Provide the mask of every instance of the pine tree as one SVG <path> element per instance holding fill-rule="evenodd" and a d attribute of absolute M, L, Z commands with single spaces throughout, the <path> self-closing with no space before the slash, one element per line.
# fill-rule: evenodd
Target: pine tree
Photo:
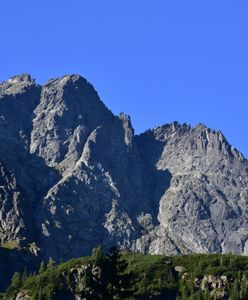
<path fill-rule="evenodd" d="M 111 247 L 107 255 L 106 261 L 107 263 L 108 285 L 108 290 L 111 296 L 116 296 L 122 298 L 126 295 L 123 294 L 125 294 L 122 290 L 128 285 L 126 276 L 123 273 L 127 266 L 127 262 L 121 257 L 121 253 L 118 249 L 118 248 L 114 246 L 112 247 Z"/>
<path fill-rule="evenodd" d="M 17 272 L 15 272 L 11 280 L 11 284 L 10 285 L 6 291 L 5 298 L 3 299 L 12 299 L 14 294 L 16 296 L 21 286 L 22 282 L 21 275 Z"/>
<path fill-rule="evenodd" d="M 248 299 L 248 294 L 247 283 L 246 278 L 244 278 L 241 280 L 240 293 L 240 299 L 244 300 Z"/>
<path fill-rule="evenodd" d="M 27 270 L 26 268 L 25 268 L 22 274 L 22 275 L 21 279 L 23 283 L 25 282 L 28 277 Z"/>
<path fill-rule="evenodd" d="M 21 284 L 21 277 L 19 273 L 20 272 L 15 272 L 12 278 L 11 283 L 11 287 L 15 288 L 19 288 Z"/>
<path fill-rule="evenodd" d="M 97 265 L 101 265 L 103 263 L 104 257 L 102 246 L 98 246 L 98 247 L 93 248 L 92 253 L 92 257 L 94 261 Z"/>
<path fill-rule="evenodd" d="M 46 267 L 44 261 L 41 261 L 40 267 L 39 270 L 39 274 L 45 272 L 46 271 Z"/>
<path fill-rule="evenodd" d="M 238 300 L 240 299 L 239 295 L 239 291 L 238 284 L 237 280 L 235 280 L 231 289 L 230 294 L 230 300 Z"/>
<path fill-rule="evenodd" d="M 55 261 L 50 257 L 47 265 L 47 269 L 53 269 L 55 266 Z"/>

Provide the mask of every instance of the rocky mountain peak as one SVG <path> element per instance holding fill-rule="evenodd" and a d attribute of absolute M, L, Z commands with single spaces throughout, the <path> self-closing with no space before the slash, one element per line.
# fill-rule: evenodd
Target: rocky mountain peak
<path fill-rule="evenodd" d="M 25 73 L 23 74 L 22 74 L 14 76 L 7 80 L 7 82 L 14 83 L 12 84 L 19 83 L 33 83 L 35 80 L 31 78 L 31 75 L 26 73 Z"/>
<path fill-rule="evenodd" d="M 27 74 L 13 77 L 0 85 L 0 165 L 3 170 L 0 174 L 0 241 L 23 241 L 27 244 L 35 245 L 35 254 L 46 259 L 50 256 L 56 259 L 73 257 L 89 254 L 94 246 L 102 244 L 105 248 L 115 244 L 123 248 L 144 252 L 170 254 L 194 252 L 232 252 L 246 254 L 248 250 L 248 162 L 235 148 L 231 147 L 221 132 L 212 130 L 201 124 L 194 127 L 176 122 L 156 127 L 135 137 L 130 117 L 122 113 L 117 117 L 106 107 L 91 84 L 80 75 L 68 75 L 49 80 L 44 86 L 40 86 Z"/>
<path fill-rule="evenodd" d="M 33 86 L 36 86 L 35 80 L 31 78 L 32 77 L 28 74 L 22 74 L 20 75 L 16 75 L 5 81 L 0 84 L 0 99 L 4 94 L 8 95 L 7 94 L 11 95 L 25 92 L 25 90 L 26 90 Z"/>
<path fill-rule="evenodd" d="M 82 77 L 78 75 L 67 75 L 60 78 L 50 80 L 42 87 L 40 102 L 35 111 L 35 117 L 33 121 L 33 131 L 31 137 L 30 153 L 35 153 L 44 158 L 48 165 L 54 165 L 61 162 L 67 158 L 71 158 L 75 155 L 77 159 L 79 154 L 77 149 L 81 150 L 89 134 L 104 122 L 108 122 L 113 117 L 111 112 L 105 106 L 92 86 Z"/>
<path fill-rule="evenodd" d="M 53 86 L 56 90 L 59 87 L 64 88 L 62 87 L 69 86 L 73 86 L 77 89 L 83 86 L 91 86 L 92 90 L 94 90 L 94 88 L 90 85 L 86 79 L 79 75 L 73 74 L 69 74 L 61 77 L 55 78 L 53 78 L 49 80 L 45 83 L 44 88 L 53 88 Z"/>

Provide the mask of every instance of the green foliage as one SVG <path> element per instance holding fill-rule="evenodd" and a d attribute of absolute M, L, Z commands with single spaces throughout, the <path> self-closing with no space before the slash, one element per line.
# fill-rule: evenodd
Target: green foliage
<path fill-rule="evenodd" d="M 127 293 L 124 289 L 127 285 L 127 277 L 124 273 L 125 270 L 127 266 L 127 262 L 126 262 L 125 258 L 123 258 L 121 253 L 118 249 L 118 248 L 114 246 L 112 247 L 111 247 L 107 255 L 105 264 L 105 268 L 108 276 L 107 277 L 107 283 L 108 281 L 107 288 L 108 294 L 115 298 L 119 298 L 121 297 L 123 298 L 126 294 Z"/>
<path fill-rule="evenodd" d="M 245 300 L 248 299 L 248 280 L 247 276 L 243 275 L 240 280 L 240 294 L 239 292 L 240 298 L 241 300 Z"/>
<path fill-rule="evenodd" d="M 44 262 L 41 262 L 39 274 L 30 276 L 24 271 L 22 275 L 15 273 L 12 279 L 11 284 L 2 299 L 14 299 L 19 291 L 27 291 L 32 300 L 53 299 L 62 299 L 64 295 L 79 294 L 82 298 L 91 299 L 131 299 L 152 298 L 161 297 L 161 299 L 174 300 L 211 300 L 210 290 L 203 290 L 194 283 L 197 277 L 200 281 L 205 275 L 221 276 L 225 275 L 227 279 L 227 286 L 226 291 L 230 300 L 234 300 L 239 299 L 243 300 L 248 299 L 248 257 L 231 255 L 219 255 L 215 254 L 209 255 L 191 254 L 193 255 L 168 257 L 159 255 L 146 255 L 135 253 L 121 252 L 116 247 L 112 247 L 105 255 L 101 247 L 98 247 L 92 250 L 92 256 L 71 260 L 67 262 L 56 265 L 51 258 L 46 269 Z M 182 272 L 180 275 L 175 270 L 175 266 L 180 266 Z"/>
<path fill-rule="evenodd" d="M 248 270 L 248 257 L 244 256 L 240 256 L 231 254 L 219 255 L 221 254 L 189 254 L 191 255 L 175 256 L 173 258 L 174 264 L 184 266 L 187 270 L 193 277 L 197 277 L 203 274 L 207 274 L 218 275 L 222 274 L 225 275 L 233 275 L 237 276 L 238 271 L 242 273 Z"/>
<path fill-rule="evenodd" d="M 101 246 L 97 246 L 99 247 L 93 248 L 92 253 L 92 258 L 95 262 L 95 263 L 99 265 L 102 264 L 102 263 L 104 259 L 104 255 L 103 250 Z"/>
<path fill-rule="evenodd" d="M 28 277 L 26 267 L 23 272 L 21 277 L 21 281 L 24 282 L 26 281 Z"/>
<path fill-rule="evenodd" d="M 22 279 L 20 274 L 17 272 L 15 272 L 12 278 L 11 283 L 11 284 L 7 290 L 4 296 L 6 300 L 7 299 L 11 299 L 9 298 L 13 295 L 16 295 L 17 292 L 20 288 L 22 283 Z"/>
<path fill-rule="evenodd" d="M 55 261 L 50 257 L 47 265 L 47 269 L 53 269 L 55 266 Z"/>
<path fill-rule="evenodd" d="M 126 253 L 122 255 L 124 256 L 128 264 L 126 269 L 124 273 L 126 274 L 129 285 L 129 291 L 135 298 L 146 297 L 152 295 L 156 295 L 162 293 L 166 295 L 166 299 L 174 299 L 173 297 L 175 296 L 177 288 L 177 275 L 174 270 L 174 266 L 172 264 L 172 260 L 168 257 L 156 255 L 144 255 L 136 253 Z"/>
<path fill-rule="evenodd" d="M 235 280 L 231 288 L 230 295 L 230 300 L 238 300 L 240 299 L 239 294 L 239 289 L 238 282 L 239 281 Z"/>
<path fill-rule="evenodd" d="M 11 285 L 14 287 L 19 287 L 21 284 L 21 277 L 19 273 L 17 272 L 15 272 L 13 276 L 11 281 Z"/>
<path fill-rule="evenodd" d="M 39 272 L 39 274 L 45 272 L 46 270 L 46 266 L 43 260 L 40 265 Z"/>

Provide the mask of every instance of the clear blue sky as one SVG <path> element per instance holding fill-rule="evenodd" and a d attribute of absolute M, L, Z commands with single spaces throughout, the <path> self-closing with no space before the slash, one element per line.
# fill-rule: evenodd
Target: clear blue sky
<path fill-rule="evenodd" d="M 94 85 L 105 104 L 115 113 L 124 112 L 131 115 L 134 128 L 138 133 L 148 128 L 176 120 L 194 125 L 201 122 L 215 129 L 220 129 L 231 143 L 248 157 L 248 123 L 247 119 L 248 105 L 248 1 L 210 0 L 156 0 L 150 1 L 142 0 L 87 0 L 34 0 L 8 0 L 0 2 L 0 82 L 12 75 L 27 72 L 43 84 L 47 79 L 69 73 L 78 73 L 84 76 Z"/>

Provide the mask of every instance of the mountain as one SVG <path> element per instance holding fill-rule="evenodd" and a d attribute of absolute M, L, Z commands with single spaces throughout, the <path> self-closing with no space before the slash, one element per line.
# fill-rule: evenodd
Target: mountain
<path fill-rule="evenodd" d="M 122 249 L 154 254 L 217 253 L 229 253 L 248 254 L 248 162 L 239 151 L 230 146 L 221 132 L 212 130 L 201 124 L 193 128 L 188 125 L 175 122 L 149 130 L 139 135 L 135 135 L 130 118 L 122 113 L 117 117 L 105 106 L 90 83 L 79 75 L 69 75 L 50 80 L 42 87 L 27 74 L 15 76 L 0 84 L 0 241 L 2 247 L 14 249 L 24 249 L 36 257 L 47 260 L 51 257 L 57 261 L 90 254 L 94 246 L 101 245 L 106 249 L 115 244 Z"/>

